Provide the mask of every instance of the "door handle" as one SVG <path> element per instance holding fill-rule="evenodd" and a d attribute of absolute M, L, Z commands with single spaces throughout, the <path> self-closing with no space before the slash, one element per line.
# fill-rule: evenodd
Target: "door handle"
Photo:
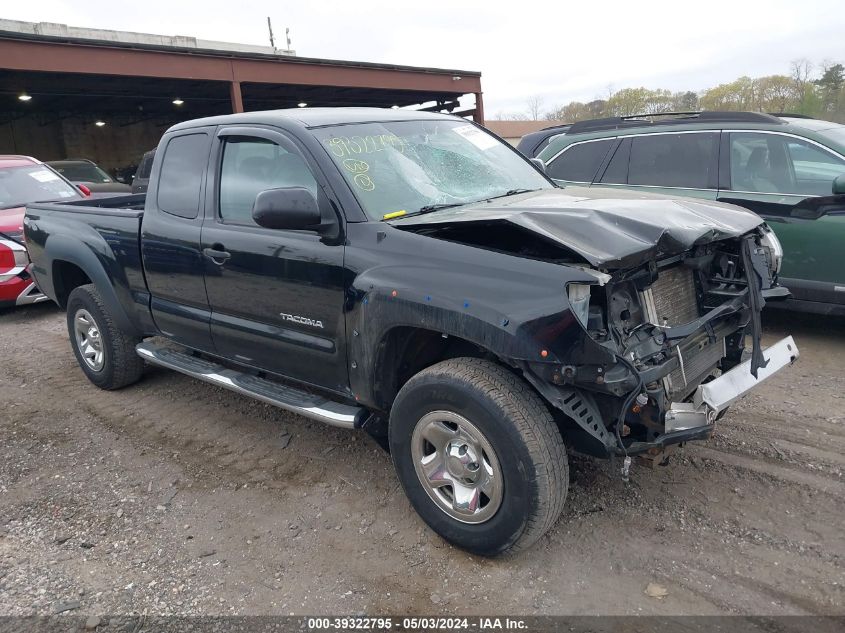
<path fill-rule="evenodd" d="M 222 245 L 216 244 L 211 248 L 207 248 L 203 249 L 203 254 L 217 264 L 221 265 L 232 256 L 230 253 L 224 250 Z"/>

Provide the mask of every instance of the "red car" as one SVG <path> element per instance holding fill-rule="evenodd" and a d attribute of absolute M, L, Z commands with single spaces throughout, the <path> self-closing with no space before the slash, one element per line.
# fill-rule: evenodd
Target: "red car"
<path fill-rule="evenodd" d="M 34 202 L 78 199 L 84 197 L 80 191 L 52 169 L 32 157 L 0 155 L 0 308 L 36 303 L 48 299 L 37 288 L 27 269 L 29 261 L 23 241 L 23 222 L 26 204 Z"/>

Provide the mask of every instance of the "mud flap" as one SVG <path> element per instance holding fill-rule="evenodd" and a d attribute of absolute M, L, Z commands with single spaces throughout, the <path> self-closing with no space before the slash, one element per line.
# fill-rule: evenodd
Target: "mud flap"
<path fill-rule="evenodd" d="M 592 394 L 567 386 L 552 386 L 537 378 L 526 365 L 523 374 L 528 380 L 543 396 L 554 407 L 576 423 L 578 430 L 583 431 L 580 438 L 572 437 L 576 449 L 587 454 L 602 457 L 613 455 L 617 445 L 616 436 L 607 429 Z"/>

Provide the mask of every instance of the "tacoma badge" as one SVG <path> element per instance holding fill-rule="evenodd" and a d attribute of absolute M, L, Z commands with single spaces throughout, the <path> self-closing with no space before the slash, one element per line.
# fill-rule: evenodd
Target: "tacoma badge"
<path fill-rule="evenodd" d="M 301 316 L 284 313 L 280 313 L 280 315 L 284 320 L 289 321 L 296 323 L 320 328 L 324 328 L 322 321 L 318 320 L 314 320 L 310 318 Z"/>

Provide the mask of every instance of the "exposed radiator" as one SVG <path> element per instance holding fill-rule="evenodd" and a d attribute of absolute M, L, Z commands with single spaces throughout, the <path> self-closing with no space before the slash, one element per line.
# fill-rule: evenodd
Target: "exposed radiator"
<path fill-rule="evenodd" d="M 688 323 L 700 317 L 693 271 L 683 266 L 677 266 L 659 272 L 657 280 L 646 290 L 639 294 L 647 319 L 654 324 L 664 326 L 674 326 Z M 701 336 L 681 346 L 675 350 L 679 357 L 680 366 L 664 379 L 664 387 L 671 400 L 681 400 L 690 394 L 704 378 L 711 374 L 726 353 L 724 338 L 711 342 L 707 334 Z"/>
<path fill-rule="evenodd" d="M 671 326 L 680 325 L 693 321 L 700 316 L 696 296 L 696 289 L 692 270 L 685 267 L 678 266 L 660 271 L 657 279 L 650 288 L 643 292 L 646 304 L 646 313 L 651 322 L 657 325 L 667 325 Z"/>
<path fill-rule="evenodd" d="M 680 366 L 666 377 L 664 385 L 669 396 L 674 400 L 682 399 L 692 393 L 701 381 L 713 372 L 720 361 L 726 354 L 725 338 L 721 338 L 712 343 L 705 334 L 701 339 L 680 347 L 677 351 L 679 354 Z"/>

